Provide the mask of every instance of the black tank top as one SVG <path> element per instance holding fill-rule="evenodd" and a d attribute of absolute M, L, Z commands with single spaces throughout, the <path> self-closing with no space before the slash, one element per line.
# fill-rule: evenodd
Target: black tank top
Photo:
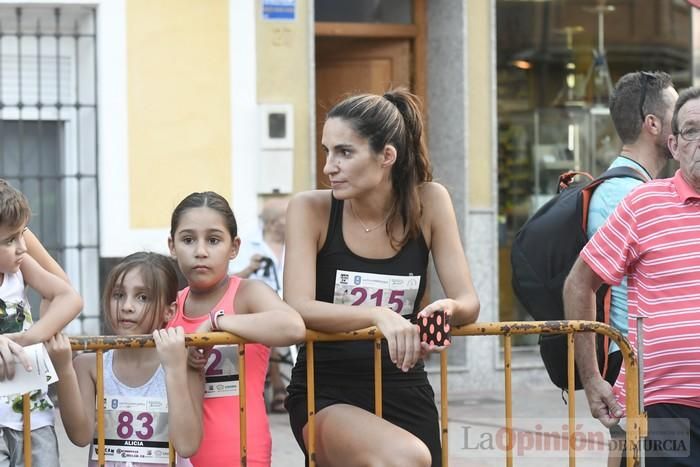
<path fill-rule="evenodd" d="M 342 230 L 343 210 L 344 201 L 332 198 L 331 210 L 326 241 L 317 255 L 316 266 L 316 300 L 332 303 L 359 304 L 391 306 L 395 309 L 399 308 L 404 317 L 413 321 L 420 308 L 420 303 L 425 291 L 429 251 L 422 233 L 417 238 L 409 240 L 397 254 L 388 259 L 373 259 L 360 257 L 352 252 L 345 243 Z M 373 346 L 371 341 L 348 341 L 342 342 L 315 343 L 316 380 L 319 384 L 340 385 L 364 385 L 373 383 Z M 405 385 L 428 384 L 422 360 L 405 374 L 390 361 L 386 341 L 383 341 L 382 350 L 383 382 L 388 385 Z M 302 346 L 292 376 L 292 385 L 306 385 L 306 351 Z M 415 294 L 412 306 L 406 306 Z M 414 290 L 401 290 L 406 287 Z"/>

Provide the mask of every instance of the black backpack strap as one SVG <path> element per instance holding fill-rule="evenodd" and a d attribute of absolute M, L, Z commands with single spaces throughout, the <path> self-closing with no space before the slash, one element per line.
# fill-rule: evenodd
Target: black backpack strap
<path fill-rule="evenodd" d="M 583 232 L 586 232 L 587 228 L 589 204 L 593 194 L 593 191 L 601 184 L 609 179 L 618 178 L 632 178 L 646 183 L 647 178 L 643 173 L 638 170 L 628 166 L 620 166 L 609 169 L 594 180 L 581 190 L 582 202 L 582 214 L 581 225 Z"/>
<path fill-rule="evenodd" d="M 595 181 L 600 181 L 600 183 L 609 179 L 625 177 L 629 178 L 633 178 L 640 181 L 645 182 L 647 181 L 647 177 L 641 171 L 631 167 L 627 166 L 618 166 L 620 167 L 615 167 L 608 170 L 595 179 Z"/>

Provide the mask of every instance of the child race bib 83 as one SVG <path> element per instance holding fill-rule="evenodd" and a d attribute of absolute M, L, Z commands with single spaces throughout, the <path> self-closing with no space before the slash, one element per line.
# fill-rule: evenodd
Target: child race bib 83
<path fill-rule="evenodd" d="M 137 397 L 115 396 L 105 397 L 105 460 L 116 462 L 132 462 L 165 464 L 169 463 L 168 414 L 167 399 Z M 98 440 L 94 439 L 92 459 L 97 462 Z"/>

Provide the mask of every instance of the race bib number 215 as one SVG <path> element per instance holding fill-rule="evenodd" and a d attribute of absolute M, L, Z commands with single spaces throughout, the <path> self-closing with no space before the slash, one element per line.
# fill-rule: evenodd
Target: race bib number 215
<path fill-rule="evenodd" d="M 390 308 L 402 315 L 410 315 L 413 311 L 420 284 L 421 276 L 405 276 L 367 273 L 341 270 L 337 270 L 334 293 L 334 303 L 355 306 L 378 306 Z"/>

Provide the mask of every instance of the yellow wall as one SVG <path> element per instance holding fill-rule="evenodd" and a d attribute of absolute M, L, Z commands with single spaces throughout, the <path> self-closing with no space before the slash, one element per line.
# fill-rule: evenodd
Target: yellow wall
<path fill-rule="evenodd" d="M 308 17 L 310 13 L 308 5 L 309 0 L 297 0 L 296 5 L 296 17 L 294 21 L 263 21 L 261 9 L 262 1 L 257 2 L 256 16 L 257 56 L 257 84 L 258 102 L 263 103 L 291 103 L 294 107 L 294 172 L 293 187 L 294 191 L 309 189 L 314 185 L 311 177 L 310 118 L 309 98 L 310 70 Z"/>
<path fill-rule="evenodd" d="M 131 228 L 160 228 L 168 226 L 172 209 L 183 196 L 193 191 L 213 190 L 231 199 L 231 170 L 228 9 L 228 0 L 127 0 L 128 116 L 130 204 Z"/>
<path fill-rule="evenodd" d="M 491 59 L 491 1 L 471 1 L 467 3 L 468 57 L 468 78 L 469 108 L 468 123 L 469 133 L 468 152 L 469 204 L 470 208 L 491 208 L 494 204 L 492 186 L 493 181 L 492 140 L 492 85 L 493 81 Z"/>

